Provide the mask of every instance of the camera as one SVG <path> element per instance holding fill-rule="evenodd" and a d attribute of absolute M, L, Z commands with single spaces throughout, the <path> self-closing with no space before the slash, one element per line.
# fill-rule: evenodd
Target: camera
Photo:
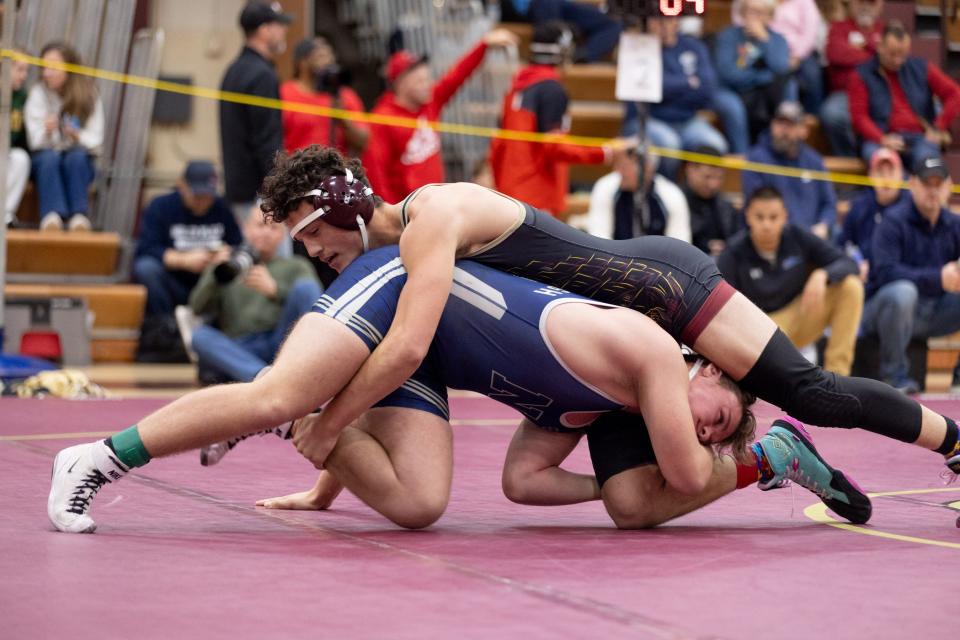
<path fill-rule="evenodd" d="M 331 64 L 314 72 L 314 86 L 316 91 L 331 94 L 336 96 L 342 86 L 349 85 L 351 79 L 348 71 L 336 64 Z"/>
<path fill-rule="evenodd" d="M 217 282 L 222 285 L 227 284 L 234 280 L 236 277 L 245 275 L 253 265 L 260 263 L 259 253 L 250 245 L 244 244 L 235 248 L 232 252 L 228 260 L 218 265 L 214 269 L 214 276 Z"/>

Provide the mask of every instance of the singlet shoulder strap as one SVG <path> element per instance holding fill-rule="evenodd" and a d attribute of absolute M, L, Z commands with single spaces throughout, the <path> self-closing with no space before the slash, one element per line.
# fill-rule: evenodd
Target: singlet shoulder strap
<path fill-rule="evenodd" d="M 409 221 L 407 211 L 407 207 L 410 202 L 415 199 L 420 192 L 429 187 L 442 185 L 442 183 L 429 183 L 418 188 L 409 194 L 403 201 L 401 205 L 401 228 L 403 229 L 407 226 Z"/>

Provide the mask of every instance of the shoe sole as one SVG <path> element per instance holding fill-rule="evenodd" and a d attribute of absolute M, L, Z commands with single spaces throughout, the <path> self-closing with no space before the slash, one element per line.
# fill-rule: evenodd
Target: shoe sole
<path fill-rule="evenodd" d="M 850 503 L 828 498 L 820 498 L 828 507 L 838 515 L 855 524 L 865 524 L 872 517 L 872 504 L 869 498 L 856 483 L 842 472 L 835 469 L 822 458 L 816 449 L 810 436 L 802 426 L 798 426 L 783 420 L 775 420 L 774 425 L 789 432 L 804 443 L 817 459 L 821 463 L 831 472 L 831 481 L 830 488 L 843 494 L 849 499 Z"/>

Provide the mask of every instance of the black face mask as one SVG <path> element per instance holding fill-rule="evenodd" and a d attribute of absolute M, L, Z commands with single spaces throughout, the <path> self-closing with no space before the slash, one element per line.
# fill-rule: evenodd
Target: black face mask
<path fill-rule="evenodd" d="M 336 64 L 331 64 L 314 72 L 314 87 L 316 91 L 329 94 L 336 95 L 342 86 L 349 84 L 350 80 L 349 72 Z"/>

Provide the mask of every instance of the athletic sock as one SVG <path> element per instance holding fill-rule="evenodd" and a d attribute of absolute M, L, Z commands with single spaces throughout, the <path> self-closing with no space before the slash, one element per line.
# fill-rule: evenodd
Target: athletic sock
<path fill-rule="evenodd" d="M 945 417 L 947 427 L 945 437 L 943 443 L 935 451 L 949 458 L 954 456 L 960 454 L 960 431 L 955 421 Z"/>
<path fill-rule="evenodd" d="M 754 458 L 754 463 L 744 463 L 738 460 L 736 464 L 737 470 L 737 489 L 745 488 L 757 482 L 767 481 L 772 478 L 774 474 L 763 449 L 758 443 L 754 443 L 749 449 Z"/>
<path fill-rule="evenodd" d="M 151 459 L 139 435 L 138 427 L 135 425 L 110 437 L 102 442 L 110 453 L 110 458 L 125 469 L 124 473 L 130 469 L 146 465 Z"/>

